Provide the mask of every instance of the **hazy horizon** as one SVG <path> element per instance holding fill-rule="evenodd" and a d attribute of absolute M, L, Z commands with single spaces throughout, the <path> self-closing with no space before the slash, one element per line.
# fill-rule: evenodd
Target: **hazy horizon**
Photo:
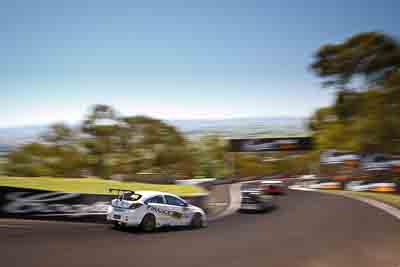
<path fill-rule="evenodd" d="M 181 120 L 163 120 L 167 123 L 174 126 L 185 135 L 190 138 L 194 138 L 210 134 L 217 134 L 226 137 L 235 138 L 261 136 L 269 136 L 274 135 L 285 136 L 302 135 L 307 134 L 307 129 L 306 124 L 307 118 L 289 117 L 254 117 L 252 118 L 237 118 L 214 120 L 210 119 L 202 120 L 195 119 Z M 0 127 L 0 144 L 14 145 L 34 141 L 42 134 L 46 133 L 50 124 L 45 124 L 41 125 L 37 125 L 10 127 Z M 67 124 L 71 127 L 76 129 L 80 126 L 79 122 L 74 124 Z"/>
<path fill-rule="evenodd" d="M 180 118 L 182 119 L 176 118 L 165 118 L 153 117 L 151 118 L 159 119 L 166 122 L 200 122 L 204 121 L 205 122 L 221 121 L 244 120 L 253 120 L 262 119 L 281 120 L 279 119 L 288 120 L 300 120 L 304 119 L 305 120 L 309 118 L 305 116 L 250 116 L 246 117 L 238 117 L 216 118 Z M 48 122 L 33 124 L 22 124 L 0 125 L 0 129 L 13 129 L 29 127 L 46 127 L 51 125 L 55 123 L 65 123 L 71 126 L 78 125 L 83 122 L 84 119 L 70 122 L 65 120 L 52 121 Z M 133 115 L 122 115 L 125 116 L 149 116 L 145 114 L 135 114 Z"/>

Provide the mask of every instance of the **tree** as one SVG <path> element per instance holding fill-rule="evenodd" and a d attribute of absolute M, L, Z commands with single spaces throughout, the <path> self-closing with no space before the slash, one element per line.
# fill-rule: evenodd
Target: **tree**
<path fill-rule="evenodd" d="M 34 177 L 39 176 L 70 177 L 77 177 L 81 176 L 81 171 L 86 163 L 86 157 L 79 149 L 79 148 L 72 144 L 67 144 L 61 145 L 58 139 L 52 143 L 49 142 L 45 143 L 32 143 L 24 145 L 9 154 L 6 166 L 7 175 L 20 176 L 30 176 Z"/>
<path fill-rule="evenodd" d="M 318 76 L 324 79 L 323 85 L 333 87 L 337 89 L 335 104 L 331 107 L 317 111 L 312 118 L 309 126 L 314 132 L 314 136 L 321 148 L 329 148 L 346 149 L 364 153 L 377 152 L 395 153 L 400 151 L 400 70 L 400 45 L 395 39 L 383 33 L 371 32 L 358 34 L 341 43 L 324 45 L 316 53 L 311 68 Z"/>
<path fill-rule="evenodd" d="M 323 86 L 334 87 L 340 90 L 349 89 L 349 85 L 353 82 L 355 78 L 361 78 L 370 86 L 382 85 L 382 81 L 386 79 L 395 70 L 399 68 L 400 64 L 400 45 L 395 39 L 381 32 L 366 32 L 357 34 L 338 44 L 327 44 L 322 46 L 314 55 L 314 61 L 311 65 L 312 71 L 318 76 L 324 79 Z"/>
<path fill-rule="evenodd" d="M 41 141 L 22 146 L 8 155 L 8 163 L 5 169 L 9 175 L 36 176 L 75 177 L 88 174 L 104 178 L 109 178 L 115 175 L 122 177 L 134 177 L 140 172 L 150 172 L 159 173 L 167 178 L 172 176 L 181 178 L 192 177 L 198 172 L 198 163 L 192 146 L 176 128 L 158 119 L 142 116 L 121 117 L 112 107 L 105 105 L 95 105 L 89 113 L 80 128 L 82 132 L 77 132 L 63 123 L 58 123 L 50 126 L 48 132 L 42 135 Z"/>
<path fill-rule="evenodd" d="M 274 164 L 266 163 L 261 160 L 260 156 L 255 153 L 238 153 L 234 155 L 235 169 L 235 175 L 239 177 L 262 176 L 270 175 L 274 174 Z"/>
<path fill-rule="evenodd" d="M 5 167 L 8 175 L 15 176 L 26 176 L 30 177 L 45 176 L 54 176 L 55 174 L 54 170 L 49 166 L 50 160 L 51 162 L 52 152 L 48 148 L 48 146 L 38 143 L 32 143 L 23 146 L 16 150 L 8 154 L 7 162 Z"/>
<path fill-rule="evenodd" d="M 64 123 L 60 122 L 61 123 L 56 123 L 50 126 L 48 132 L 42 135 L 42 139 L 47 143 L 50 143 L 59 146 L 67 145 L 73 143 L 76 137 L 74 131 Z"/>
<path fill-rule="evenodd" d="M 165 123 L 160 120 L 144 116 L 134 116 L 121 118 L 122 124 L 119 133 L 119 148 L 120 154 L 126 155 L 122 161 L 119 161 L 118 170 L 128 175 L 133 175 L 141 171 L 146 171 L 153 170 L 161 173 L 167 176 L 170 175 L 192 176 L 194 171 L 194 160 L 189 152 L 189 148 L 188 143 L 181 133 L 174 127 Z"/>
<path fill-rule="evenodd" d="M 196 142 L 195 147 L 196 148 L 195 153 L 199 166 L 199 175 L 206 177 L 223 177 L 228 175 L 228 170 L 226 167 L 225 157 L 227 150 L 227 143 L 221 136 L 215 135 L 207 135 L 203 136 Z"/>
<path fill-rule="evenodd" d="M 318 131 L 324 128 L 328 125 L 333 123 L 337 121 L 337 118 L 334 107 L 324 107 L 319 109 L 312 115 L 312 116 L 309 121 L 308 126 L 312 131 Z"/>
<path fill-rule="evenodd" d="M 310 152 L 304 154 L 294 155 L 286 155 L 281 159 L 276 161 L 272 164 L 274 169 L 275 173 L 282 175 L 294 176 L 307 174 L 311 172 L 315 172 L 318 170 L 320 158 L 318 151 Z"/>
<path fill-rule="evenodd" d="M 112 157 L 115 150 L 118 139 L 121 123 L 117 116 L 116 112 L 112 107 L 105 105 L 95 105 L 84 121 L 82 127 L 82 132 L 89 136 L 82 142 L 88 152 L 90 160 L 90 166 L 94 175 L 105 178 L 111 177 L 112 171 Z"/>

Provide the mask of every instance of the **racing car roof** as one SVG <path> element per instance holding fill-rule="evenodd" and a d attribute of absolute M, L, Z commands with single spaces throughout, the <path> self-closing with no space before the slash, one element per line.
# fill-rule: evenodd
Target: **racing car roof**
<path fill-rule="evenodd" d="M 141 194 L 144 199 L 146 199 L 154 196 L 161 195 L 167 195 L 176 197 L 182 199 L 178 196 L 170 193 L 158 191 L 135 191 L 135 193 Z"/>
<path fill-rule="evenodd" d="M 260 183 L 267 184 L 282 184 L 283 182 L 284 181 L 274 180 L 265 180 Z"/>

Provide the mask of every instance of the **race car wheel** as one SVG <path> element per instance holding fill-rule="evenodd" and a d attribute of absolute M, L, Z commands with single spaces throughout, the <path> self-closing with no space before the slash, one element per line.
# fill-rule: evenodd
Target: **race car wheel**
<path fill-rule="evenodd" d="M 122 228 L 121 227 L 121 226 L 118 221 L 114 221 L 113 223 L 113 227 L 116 229 Z"/>
<path fill-rule="evenodd" d="M 119 230 L 121 230 L 125 228 L 127 226 L 123 223 L 121 223 L 117 221 L 113 222 L 113 228 Z"/>
<path fill-rule="evenodd" d="M 193 217 L 191 223 L 191 227 L 196 228 L 201 228 L 203 225 L 202 217 L 200 213 L 195 213 Z"/>
<path fill-rule="evenodd" d="M 156 219 L 153 214 L 148 214 L 144 216 L 140 225 L 141 229 L 146 232 L 150 232 L 155 230 L 154 229 L 156 228 Z"/>

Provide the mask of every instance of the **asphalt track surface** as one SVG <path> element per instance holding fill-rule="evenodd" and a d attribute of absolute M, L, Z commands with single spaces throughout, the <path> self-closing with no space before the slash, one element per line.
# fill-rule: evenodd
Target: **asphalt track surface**
<path fill-rule="evenodd" d="M 107 225 L 55 222 L 36 222 L 21 220 L 0 220 L 0 258 L 1 266 L 45 267 L 68 266 L 161 266 L 165 267 L 212 266 L 222 267 L 249 266 L 283 266 L 291 267 L 302 266 L 315 267 L 340 266 L 363 267 L 374 266 L 400 267 L 400 221 L 380 210 L 370 207 L 364 203 L 334 195 L 312 192 L 290 191 L 287 196 L 280 197 L 278 209 L 264 213 L 248 214 L 238 213 L 211 223 L 208 228 L 198 230 L 176 229 L 164 230 L 149 234 L 133 231 L 126 232 L 114 230 Z"/>

